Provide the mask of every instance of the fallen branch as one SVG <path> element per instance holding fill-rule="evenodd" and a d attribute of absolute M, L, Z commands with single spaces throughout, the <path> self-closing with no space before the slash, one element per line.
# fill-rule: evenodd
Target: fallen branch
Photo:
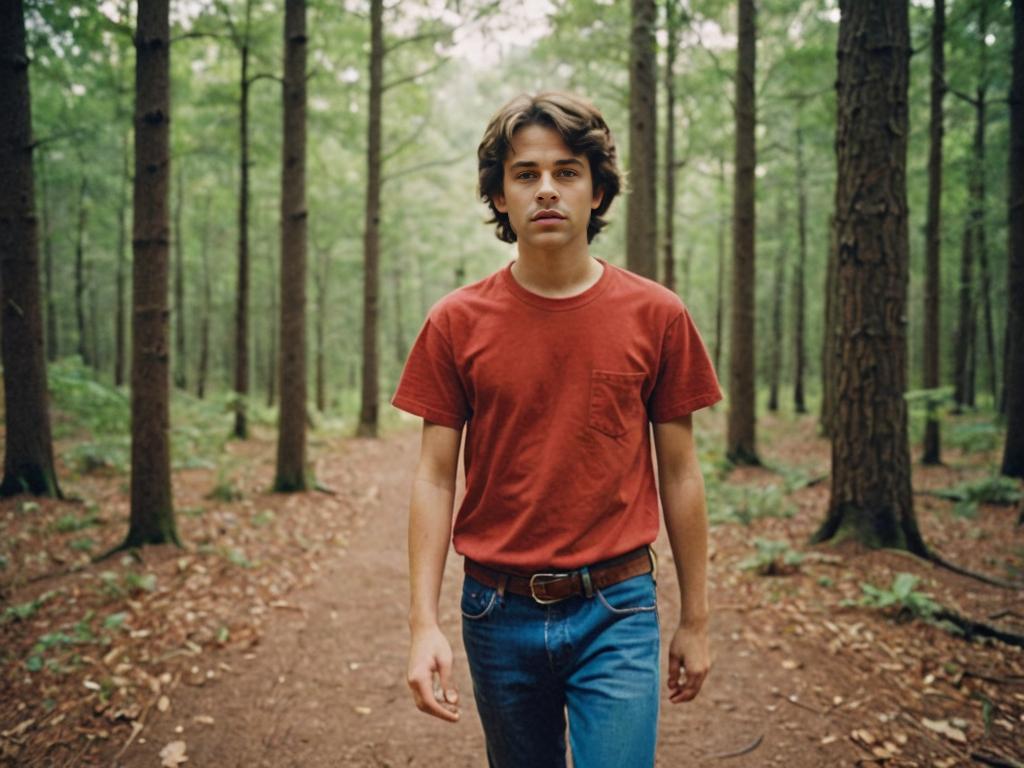
<path fill-rule="evenodd" d="M 730 752 L 720 753 L 709 755 L 709 758 L 716 759 L 721 759 L 739 756 L 749 753 L 759 747 L 763 740 L 765 734 L 761 734 L 750 744 L 742 749 Z"/>
<path fill-rule="evenodd" d="M 994 638 L 1018 647 L 1024 647 L 1024 635 L 1008 632 L 988 624 L 970 619 L 948 609 L 942 609 L 934 614 L 934 618 L 948 621 L 961 629 L 969 640 L 976 636 L 984 636 Z"/>
<path fill-rule="evenodd" d="M 976 752 L 971 752 L 971 759 L 986 765 L 998 768 L 1022 768 L 1022 764 L 1013 760 L 992 753 Z"/>

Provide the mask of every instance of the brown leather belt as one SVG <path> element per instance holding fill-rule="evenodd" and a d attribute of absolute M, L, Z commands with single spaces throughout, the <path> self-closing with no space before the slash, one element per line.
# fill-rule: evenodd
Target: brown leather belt
<path fill-rule="evenodd" d="M 649 547 L 645 545 L 623 555 L 582 568 L 570 571 L 532 573 L 528 576 L 496 570 L 465 557 L 465 573 L 485 585 L 499 590 L 530 597 L 540 604 L 554 603 L 577 595 L 592 597 L 595 589 L 601 589 L 653 570 L 653 555 Z"/>

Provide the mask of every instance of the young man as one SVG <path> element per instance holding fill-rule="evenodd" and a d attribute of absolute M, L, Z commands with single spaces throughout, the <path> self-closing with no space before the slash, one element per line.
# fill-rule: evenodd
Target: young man
<path fill-rule="evenodd" d="M 408 359 L 392 404 L 424 418 L 421 455 L 412 494 L 409 528 L 411 598 L 408 682 L 419 710 L 453 722 L 460 716 L 450 646 L 438 625 L 438 601 L 450 535 L 466 566 L 462 597 L 463 637 L 492 768 L 564 768 L 566 713 L 573 764 L 586 768 L 653 766 L 659 701 L 659 630 L 651 545 L 660 524 L 649 431 L 652 422 L 662 504 L 680 587 L 681 615 L 669 649 L 668 687 L 673 704 L 694 699 L 708 671 L 707 527 L 704 489 L 692 439 L 691 412 L 721 399 L 718 382 L 700 337 L 679 297 L 656 284 L 592 257 L 587 250 L 620 186 L 614 144 L 605 121 L 591 104 L 565 93 L 516 97 L 494 116 L 478 149 L 480 194 L 491 208 L 499 239 L 517 244 L 518 258 L 486 279 L 452 292 L 432 309 Z M 457 464 L 464 425 L 466 494 L 451 531 Z"/>

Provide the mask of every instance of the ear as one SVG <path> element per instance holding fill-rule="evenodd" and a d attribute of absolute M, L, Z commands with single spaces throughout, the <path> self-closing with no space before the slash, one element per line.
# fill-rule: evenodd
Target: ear
<path fill-rule="evenodd" d="M 594 189 L 592 203 L 592 210 L 596 210 L 600 206 L 603 201 L 604 193 L 604 187 L 598 187 Z"/>
<path fill-rule="evenodd" d="M 508 213 L 508 208 L 505 197 L 503 193 L 495 193 L 491 198 L 492 203 L 498 212 L 503 213 Z"/>

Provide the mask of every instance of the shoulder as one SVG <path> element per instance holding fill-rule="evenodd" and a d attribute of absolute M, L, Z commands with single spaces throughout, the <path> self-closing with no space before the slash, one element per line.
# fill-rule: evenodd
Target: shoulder
<path fill-rule="evenodd" d="M 459 322 L 472 316 L 493 303 L 500 294 L 501 269 L 484 278 L 451 291 L 436 302 L 428 312 L 427 321 L 447 330 L 453 322 Z"/>
<path fill-rule="evenodd" d="M 654 280 L 638 275 L 626 269 L 607 263 L 606 268 L 613 270 L 614 286 L 612 293 L 615 301 L 624 306 L 631 306 L 648 320 L 660 321 L 662 325 L 670 324 L 686 313 L 686 308 L 681 298 L 675 293 Z"/>

